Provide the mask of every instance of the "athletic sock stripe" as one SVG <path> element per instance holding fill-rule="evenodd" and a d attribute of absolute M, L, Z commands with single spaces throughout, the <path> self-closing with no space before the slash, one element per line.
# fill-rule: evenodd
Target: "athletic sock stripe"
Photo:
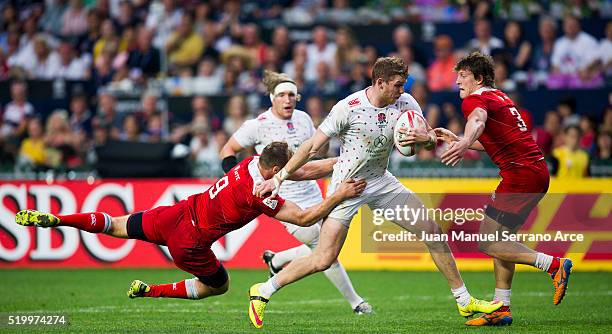
<path fill-rule="evenodd" d="M 103 213 L 104 219 L 105 220 L 105 224 L 104 228 L 103 233 L 107 233 L 110 231 L 112 223 L 112 218 L 107 213 Z"/>
<path fill-rule="evenodd" d="M 195 278 L 192 281 L 192 295 L 193 299 L 199 299 L 197 287 L 196 281 L 199 279 Z"/>
<path fill-rule="evenodd" d="M 189 279 L 185 280 L 186 291 L 187 293 L 188 298 L 193 299 L 198 299 L 197 296 L 198 298 L 197 290 L 195 282 L 196 278 L 192 278 L 194 279 Z"/>

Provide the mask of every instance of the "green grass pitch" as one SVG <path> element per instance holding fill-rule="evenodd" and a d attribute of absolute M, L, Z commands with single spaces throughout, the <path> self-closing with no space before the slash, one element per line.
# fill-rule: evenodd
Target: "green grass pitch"
<path fill-rule="evenodd" d="M 505 328 L 470 328 L 463 325 L 464 319 L 459 316 L 448 288 L 441 275 L 435 272 L 358 271 L 349 273 L 357 291 L 371 303 L 377 312 L 372 316 L 356 316 L 341 296 L 322 274 L 314 275 L 285 288 L 273 297 L 266 311 L 264 328 L 260 330 L 251 327 L 247 314 L 247 289 L 253 283 L 266 280 L 265 271 L 230 270 L 231 282 L 230 290 L 226 295 L 200 300 L 156 299 L 143 298 L 131 300 L 125 295 L 131 279 L 141 279 L 150 283 L 167 283 L 181 280 L 189 276 L 177 270 L 0 270 L 0 312 L 61 312 L 70 316 L 70 326 L 53 328 L 0 326 L 0 332 L 22 333 L 26 332 L 135 333 L 228 333 L 247 332 L 300 333 L 415 333 L 430 332 L 492 333 L 509 332 L 532 333 L 612 333 L 612 273 L 573 273 L 565 300 L 558 307 L 552 304 L 552 285 L 550 279 L 542 273 L 517 273 L 513 290 L 513 325 Z M 463 276 L 472 294 L 481 298 L 491 299 L 494 285 L 493 273 L 464 272 Z"/>

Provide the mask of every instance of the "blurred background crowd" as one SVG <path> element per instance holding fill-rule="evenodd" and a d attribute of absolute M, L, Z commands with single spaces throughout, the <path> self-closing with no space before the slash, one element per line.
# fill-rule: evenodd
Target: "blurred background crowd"
<path fill-rule="evenodd" d="M 453 68 L 459 57 L 476 49 L 495 58 L 496 85 L 508 93 L 520 107 L 523 118 L 550 162 L 551 170 L 560 177 L 574 177 L 611 175 L 612 109 L 612 2 L 604 0 L 530 1 L 425 0 L 405 1 L 379 0 L 210 1 L 148 0 L 26 0 L 0 2 L 0 169 L 4 177 L 35 177 L 41 172 L 93 172 L 112 145 L 135 157 L 157 144 L 169 146 L 169 159 L 187 160 L 190 165 L 188 175 L 213 176 L 220 174 L 219 150 L 246 119 L 254 117 L 271 105 L 260 79 L 265 69 L 287 73 L 296 80 L 302 97 L 297 107 L 309 113 L 317 126 L 337 100 L 370 84 L 370 71 L 377 57 L 395 55 L 410 63 L 409 91 L 420 104 L 432 127 L 445 126 L 460 135 L 463 127 Z M 441 144 L 435 152 L 422 152 L 411 160 L 393 155 L 391 165 L 397 174 L 431 176 L 495 176 L 497 170 L 477 152 L 471 152 L 459 172 L 446 169 L 436 159 L 445 148 Z M 330 146 L 329 155 L 337 155 L 337 143 Z"/>

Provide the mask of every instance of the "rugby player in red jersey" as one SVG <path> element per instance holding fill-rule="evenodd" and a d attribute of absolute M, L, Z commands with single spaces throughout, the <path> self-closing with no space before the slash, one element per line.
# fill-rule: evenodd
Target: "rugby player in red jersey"
<path fill-rule="evenodd" d="M 121 238 L 139 239 L 160 245 L 166 245 L 177 267 L 195 276 L 191 279 L 169 284 L 149 285 L 139 280 L 133 281 L 128 292 L 128 297 L 161 297 L 197 299 L 225 293 L 229 286 L 229 276 L 210 248 L 214 242 L 229 232 L 240 228 L 261 214 L 302 226 L 309 226 L 324 218 L 338 204 L 346 199 L 358 196 L 365 189 L 366 181 L 348 180 L 341 185 L 340 191 L 334 192 L 319 204 L 303 210 L 294 203 L 277 196 L 265 200 L 253 194 L 256 185 L 272 177 L 283 168 L 292 155 L 285 142 L 272 142 L 264 148 L 261 155 L 243 160 L 204 192 L 196 194 L 171 206 L 163 206 L 121 217 L 114 217 L 102 212 L 83 213 L 68 215 L 56 215 L 30 210 L 22 210 L 16 214 L 16 223 L 25 226 L 47 227 L 60 226 L 70 226 L 93 233 L 102 233 Z M 331 173 L 335 159 L 325 159 L 305 165 L 294 179 L 298 180 L 317 179 Z"/>
<path fill-rule="evenodd" d="M 476 52 L 469 55 L 460 60 L 454 68 L 458 75 L 457 82 L 460 96 L 463 100 L 461 108 L 466 119 L 464 135 L 461 139 L 445 128 L 435 129 L 437 136 L 450 144 L 448 150 L 442 154 L 441 159 L 443 163 L 454 166 L 460 162 L 468 149 L 484 150 L 499 168 L 502 179 L 486 209 L 486 216 L 480 226 L 480 234 L 515 233 L 525 221 L 530 212 L 547 192 L 549 185 L 549 172 L 542 153 L 530 134 L 513 101 L 503 92 L 494 87 L 494 66 L 492 58 Z M 480 250 L 494 258 L 494 269 L 496 281 L 495 300 L 503 300 L 504 306 L 495 312 L 467 321 L 466 325 L 478 326 L 495 325 L 508 325 L 512 323 L 510 308 L 511 285 L 516 264 L 524 264 L 533 266 L 549 273 L 552 279 L 555 290 L 553 300 L 554 305 L 559 304 L 565 295 L 573 261 L 565 258 L 558 258 L 532 250 L 519 242 L 504 240 L 478 242 Z"/>

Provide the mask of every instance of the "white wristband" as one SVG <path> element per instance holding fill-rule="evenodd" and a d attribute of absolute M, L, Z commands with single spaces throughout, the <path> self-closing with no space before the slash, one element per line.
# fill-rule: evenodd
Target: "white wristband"
<path fill-rule="evenodd" d="M 278 176 L 279 175 L 274 175 L 272 179 L 272 180 L 274 184 L 274 191 L 276 191 L 280 188 L 282 181 Z"/>
<path fill-rule="evenodd" d="M 275 176 L 277 176 L 280 181 L 281 183 L 289 177 L 289 173 L 287 172 L 285 168 L 281 169 Z"/>

